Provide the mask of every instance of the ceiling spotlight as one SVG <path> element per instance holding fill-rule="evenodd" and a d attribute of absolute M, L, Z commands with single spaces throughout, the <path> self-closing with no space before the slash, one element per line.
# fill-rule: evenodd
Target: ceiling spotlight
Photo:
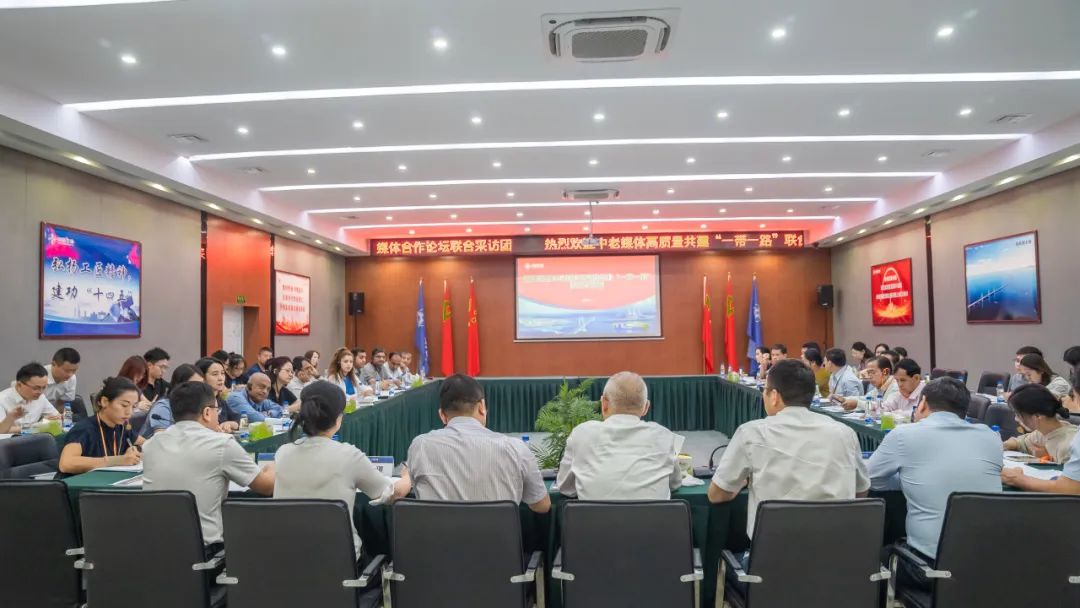
<path fill-rule="evenodd" d="M 321 245 L 324 242 L 320 239 L 315 239 L 315 241 L 314 242 Z"/>
<path fill-rule="evenodd" d="M 308 175 L 315 175 L 316 173 L 316 169 L 312 168 L 308 168 L 307 171 L 306 171 Z"/>
<path fill-rule="evenodd" d="M 339 252 L 343 250 L 338 246 L 334 246 L 334 250 Z"/>
<path fill-rule="evenodd" d="M 1057 161 L 1053 166 L 1058 166 L 1070 163 L 1080 159 L 1080 154 L 1074 154 Z"/>
<path fill-rule="evenodd" d="M 889 225 L 893 223 L 894 223 L 895 220 L 891 218 L 889 219 L 888 219 L 882 224 L 885 225 Z"/>
<path fill-rule="evenodd" d="M 841 236 L 836 238 L 836 242 L 841 242 L 846 238 L 842 236 Z"/>
<path fill-rule="evenodd" d="M 399 164 L 396 169 L 400 172 L 404 172 L 407 171 L 407 165 L 403 164 Z"/>
<path fill-rule="evenodd" d="M 866 228 L 861 228 L 863 229 L 858 230 L 857 234 L 864 234 L 868 231 L 867 230 Z"/>
<path fill-rule="evenodd" d="M 970 116 L 973 112 L 972 108 L 968 107 L 963 107 L 958 111 L 958 115 L 962 117 Z"/>
<path fill-rule="evenodd" d="M 393 216 L 391 215 L 387 215 L 385 219 L 388 221 L 392 221 L 393 220 Z"/>
<path fill-rule="evenodd" d="M 238 126 L 236 130 L 236 132 L 240 135 L 248 135 L 250 131 L 248 127 L 244 126 Z"/>
<path fill-rule="evenodd" d="M 966 198 L 967 194 L 965 192 L 961 194 L 956 195 L 950 199 L 950 202 L 956 202 Z"/>
<path fill-rule="evenodd" d="M 440 38 L 436 38 L 432 41 L 432 45 L 434 49 L 441 52 L 447 50 L 449 44 L 446 38 L 438 37 Z"/>
<path fill-rule="evenodd" d="M 598 160 L 594 158 L 588 160 L 588 164 L 591 166 L 597 166 L 598 164 Z"/>
<path fill-rule="evenodd" d="M 652 212 L 653 215 L 658 215 L 660 214 L 660 210 L 658 209 L 653 209 Z"/>
<path fill-rule="evenodd" d="M 675 189 L 673 188 L 668 188 L 666 192 L 667 192 L 667 194 L 671 195 L 675 193 Z"/>
<path fill-rule="evenodd" d="M 456 219 L 458 218 L 458 214 L 454 213 L 453 213 L 449 215 L 450 219 Z"/>
<path fill-rule="evenodd" d="M 926 211 L 926 208 L 917 208 L 913 213 L 913 215 L 917 215 L 922 213 Z"/>
<path fill-rule="evenodd" d="M 205 205 L 210 208 L 218 211 L 222 210 L 222 207 L 212 202 L 205 202 Z"/>
<path fill-rule="evenodd" d="M 527 226 L 523 228 L 524 232 L 531 232 L 531 228 Z"/>
<path fill-rule="evenodd" d="M 594 122 L 603 122 L 606 118 L 605 114 L 601 112 L 594 113 L 593 118 Z"/>
<path fill-rule="evenodd" d="M 587 216 L 591 216 L 591 211 L 587 210 L 585 212 L 584 210 L 584 215 Z"/>
<path fill-rule="evenodd" d="M 721 110 L 723 111 L 718 111 L 716 115 L 718 119 L 723 120 L 729 118 L 729 111 L 725 111 Z"/>
<path fill-rule="evenodd" d="M 766 224 L 765 223 L 761 223 L 760 225 L 759 223 L 759 228 L 766 228 Z"/>
<path fill-rule="evenodd" d="M 465 230 L 466 233 L 471 233 L 473 231 L 471 227 L 467 227 Z"/>
<path fill-rule="evenodd" d="M 782 163 L 783 162 L 788 163 L 792 161 L 792 156 L 788 155 L 786 155 L 781 158 Z"/>
<path fill-rule="evenodd" d="M 707 224 L 701 224 L 700 227 L 702 229 L 707 229 Z"/>
<path fill-rule="evenodd" d="M 692 164 L 696 163 L 696 158 L 692 157 L 688 157 L 684 160 L 688 164 Z"/>
<path fill-rule="evenodd" d="M 877 157 L 877 162 L 882 163 L 886 162 L 888 159 L 888 157 L 884 155 L 880 155 L 882 156 Z"/>
<path fill-rule="evenodd" d="M 775 40 L 780 40 L 786 37 L 787 33 L 786 29 L 782 27 L 775 27 L 770 33 L 771 37 Z"/>
<path fill-rule="evenodd" d="M 252 218 L 252 222 L 259 225 L 263 225 L 264 223 L 261 219 L 257 218 Z"/>
<path fill-rule="evenodd" d="M 955 31 L 954 27 L 950 25 L 944 25 L 938 29 L 937 34 L 937 38 L 948 38 L 952 36 Z"/>
<path fill-rule="evenodd" d="M 71 155 L 66 155 L 69 159 L 79 163 L 90 166 L 96 166 L 96 163 L 80 155 L 70 154 Z M 1062 165 L 1066 161 L 1062 161 Z"/>
<path fill-rule="evenodd" d="M 520 218 L 524 216 L 524 213 L 519 211 L 520 212 L 516 212 L 516 217 Z"/>
<path fill-rule="evenodd" d="M 725 208 L 721 208 L 717 211 L 720 213 L 726 213 L 727 211 L 727 209 Z"/>
<path fill-rule="evenodd" d="M 124 64 L 129 65 L 135 65 L 139 62 L 135 55 L 128 53 L 120 55 L 120 59 Z"/>
<path fill-rule="evenodd" d="M 492 167 L 495 168 L 500 168 L 503 166 L 502 165 L 501 161 L 493 161 L 492 163 Z"/>
<path fill-rule="evenodd" d="M 847 117 L 851 114 L 851 110 L 850 109 L 845 107 L 846 108 L 841 108 L 837 111 L 837 115 L 840 117 Z"/>
<path fill-rule="evenodd" d="M 506 193 L 507 198 L 514 198 L 515 196 L 515 192 L 511 191 L 510 191 Z"/>
<path fill-rule="evenodd" d="M 361 197 L 362 196 L 356 195 L 354 196 L 353 197 L 353 201 L 358 202 L 362 200 Z"/>
<path fill-rule="evenodd" d="M 430 193 L 428 196 L 429 199 L 434 200 L 438 198 L 438 195 L 435 193 Z"/>
<path fill-rule="evenodd" d="M 788 210 L 787 208 L 787 213 L 794 213 L 795 210 L 793 208 L 789 208 Z"/>
<path fill-rule="evenodd" d="M 153 182 L 146 182 L 146 185 L 156 190 L 164 192 L 169 192 L 169 189 L 163 185 L 159 183 Z"/>
<path fill-rule="evenodd" d="M 407 232 L 411 235 L 415 235 L 415 233 L 416 233 L 414 229 L 411 229 Z"/>
<path fill-rule="evenodd" d="M 475 115 L 470 118 L 470 122 L 474 125 L 478 125 L 482 124 L 483 120 L 481 116 Z"/>
<path fill-rule="evenodd" d="M 293 230 L 289 229 L 288 231 L 287 229 L 287 233 L 292 236 L 296 236 L 296 232 Z"/>
<path fill-rule="evenodd" d="M 825 193 L 829 193 L 833 192 L 834 188 L 830 185 L 828 185 L 824 187 L 823 190 Z"/>
<path fill-rule="evenodd" d="M 588 231 L 588 226 L 583 226 L 581 227 L 582 231 Z"/>
<path fill-rule="evenodd" d="M 271 53 L 275 56 L 280 58 L 287 56 L 287 50 L 285 46 L 279 45 L 274 45 L 271 49 Z"/>
<path fill-rule="evenodd" d="M 364 128 L 364 124 L 361 120 L 357 120 L 352 122 L 352 128 L 358 130 L 362 129 Z"/>
<path fill-rule="evenodd" d="M 754 188 L 749 186 L 744 188 L 744 192 L 748 193 L 752 193 L 754 190 Z"/>
<path fill-rule="evenodd" d="M 646 230 L 648 229 L 648 225 L 642 225 L 641 228 L 641 230 Z"/>
<path fill-rule="evenodd" d="M 1013 175 L 1000 180 L 996 182 L 995 186 L 1000 186 L 1008 184 L 1015 181 L 1019 179 L 1020 175 Z"/>

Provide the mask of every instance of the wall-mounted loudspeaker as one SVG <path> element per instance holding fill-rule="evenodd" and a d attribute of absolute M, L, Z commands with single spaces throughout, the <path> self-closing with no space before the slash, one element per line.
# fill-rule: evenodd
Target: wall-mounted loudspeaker
<path fill-rule="evenodd" d="M 817 303 L 823 308 L 828 309 L 834 307 L 834 290 L 833 285 L 829 284 L 817 285 Z"/>
<path fill-rule="evenodd" d="M 364 299 L 365 297 L 363 292 L 350 292 L 348 295 L 348 309 L 350 315 L 359 315 L 364 313 Z"/>

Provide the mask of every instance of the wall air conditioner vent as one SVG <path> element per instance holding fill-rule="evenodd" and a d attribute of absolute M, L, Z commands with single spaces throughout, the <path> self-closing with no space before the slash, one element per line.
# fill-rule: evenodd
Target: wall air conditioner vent
<path fill-rule="evenodd" d="M 176 143 L 189 145 L 206 143 L 206 140 L 198 135 L 192 134 L 178 133 L 180 134 L 171 134 L 167 136 Z"/>
<path fill-rule="evenodd" d="M 620 192 L 616 189 L 592 189 L 588 190 L 565 190 L 562 196 L 564 200 L 575 201 L 599 201 L 612 200 L 618 198 Z"/>
<path fill-rule="evenodd" d="M 542 16 L 548 49 L 551 55 L 562 60 L 584 62 L 628 61 L 659 54 L 665 51 L 670 43 L 675 23 L 679 13 L 678 9 L 661 9 L 603 13 L 547 14 Z"/>

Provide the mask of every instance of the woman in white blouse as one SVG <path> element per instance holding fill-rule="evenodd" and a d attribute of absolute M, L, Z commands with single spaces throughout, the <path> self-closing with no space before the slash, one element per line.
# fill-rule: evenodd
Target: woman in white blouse
<path fill-rule="evenodd" d="M 358 371 L 355 367 L 353 353 L 346 347 L 341 347 L 334 352 L 327 369 L 326 380 L 340 389 L 348 400 L 356 400 L 367 394 L 373 394 L 373 390 L 361 382 Z"/>
<path fill-rule="evenodd" d="M 1060 400 L 1067 396 L 1072 389 L 1067 380 L 1053 372 L 1043 357 L 1037 354 L 1025 354 L 1019 361 L 1018 370 L 1030 383 L 1043 385 Z"/>

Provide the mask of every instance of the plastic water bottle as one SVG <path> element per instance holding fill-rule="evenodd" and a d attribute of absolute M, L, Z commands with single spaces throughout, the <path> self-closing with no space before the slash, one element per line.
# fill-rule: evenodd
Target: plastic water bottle
<path fill-rule="evenodd" d="M 874 417 L 876 419 L 880 419 L 883 411 L 883 399 L 880 395 L 875 398 Z"/>
<path fill-rule="evenodd" d="M 726 365 L 722 363 L 719 370 L 719 375 L 722 377 L 726 378 L 727 376 L 727 369 Z"/>
<path fill-rule="evenodd" d="M 521 438 L 524 443 L 529 444 L 530 439 L 529 435 L 522 435 Z"/>
<path fill-rule="evenodd" d="M 239 421 L 239 431 L 246 431 L 249 426 L 249 422 L 247 414 L 242 415 Z"/>
<path fill-rule="evenodd" d="M 1004 397 L 1005 391 L 1003 382 L 999 381 L 996 387 L 996 393 L 998 402 L 1004 402 Z"/>
<path fill-rule="evenodd" d="M 740 381 L 745 377 L 744 370 L 744 369 L 740 367 L 738 370 L 738 374 Z"/>
<path fill-rule="evenodd" d="M 62 427 L 64 432 L 68 431 L 72 428 L 73 424 L 73 414 L 72 407 L 70 402 L 65 402 L 62 423 Z"/>
<path fill-rule="evenodd" d="M 998 425 L 992 425 L 991 428 L 991 430 L 1000 435 L 1000 426 Z"/>
<path fill-rule="evenodd" d="M 332 440 L 336 442 L 340 442 L 340 436 L 339 434 L 335 434 L 332 436 Z"/>

